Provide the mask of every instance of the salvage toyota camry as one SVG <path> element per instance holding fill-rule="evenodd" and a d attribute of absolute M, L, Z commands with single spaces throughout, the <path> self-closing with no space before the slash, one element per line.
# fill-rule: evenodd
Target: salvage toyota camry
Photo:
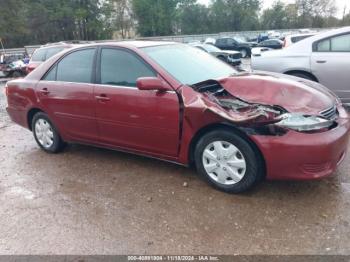
<path fill-rule="evenodd" d="M 66 143 L 80 143 L 110 148 L 149 156 L 186 165 L 194 165 L 199 173 L 213 186 L 226 192 L 237 193 L 247 190 L 263 179 L 290 179 L 303 180 L 320 178 L 332 174 L 344 158 L 349 138 L 349 117 L 336 96 L 319 84 L 303 79 L 265 72 L 255 73 L 239 73 L 233 68 L 208 54 L 190 46 L 167 42 L 134 41 L 130 42 L 93 44 L 67 50 L 51 58 L 23 79 L 8 82 L 6 89 L 8 104 L 7 110 L 12 120 L 33 132 L 35 140 L 44 151 L 54 153 L 61 151 Z"/>

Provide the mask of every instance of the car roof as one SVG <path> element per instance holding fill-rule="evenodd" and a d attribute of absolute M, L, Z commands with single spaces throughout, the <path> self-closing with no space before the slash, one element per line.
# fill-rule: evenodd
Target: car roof
<path fill-rule="evenodd" d="M 310 51 L 311 53 L 312 48 L 312 44 L 316 41 L 329 37 L 345 33 L 350 33 L 350 26 L 346 27 L 344 27 L 327 31 L 326 32 L 322 32 L 312 36 L 304 39 L 284 49 L 284 50 L 293 51 L 297 51 L 301 50 L 306 51 Z"/>
<path fill-rule="evenodd" d="M 152 41 L 136 40 L 132 40 L 130 41 L 111 41 L 103 42 L 92 44 L 93 45 L 99 46 L 104 45 L 109 45 L 120 46 L 129 47 L 140 48 L 156 46 L 169 45 L 175 44 L 179 44 L 179 43 L 167 41 Z"/>
<path fill-rule="evenodd" d="M 53 45 L 45 45 L 40 47 L 36 49 L 35 50 L 34 52 L 38 50 L 42 50 L 54 48 L 58 48 L 60 47 L 65 49 L 66 48 L 70 48 L 75 46 L 79 46 L 78 45 L 68 44 L 57 44 Z"/>
<path fill-rule="evenodd" d="M 312 36 L 318 34 L 317 32 L 309 32 L 311 33 L 306 33 L 292 34 L 286 36 L 284 37 L 288 38 L 303 36 Z"/>

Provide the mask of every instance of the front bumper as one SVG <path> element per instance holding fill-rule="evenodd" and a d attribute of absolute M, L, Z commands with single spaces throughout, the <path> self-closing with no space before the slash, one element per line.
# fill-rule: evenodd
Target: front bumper
<path fill-rule="evenodd" d="M 241 65 L 242 62 L 241 59 L 233 59 L 231 58 L 227 60 L 230 65 L 236 66 Z"/>
<path fill-rule="evenodd" d="M 255 135 L 251 137 L 260 149 L 264 157 L 266 165 L 268 179 L 310 180 L 325 177 L 333 174 L 338 166 L 345 157 L 348 147 L 350 131 L 350 123 L 349 118 L 345 110 L 341 107 L 340 118 L 337 120 L 338 126 L 329 131 L 310 134 L 302 133 L 290 130 L 287 134 L 280 136 L 261 136 Z"/>

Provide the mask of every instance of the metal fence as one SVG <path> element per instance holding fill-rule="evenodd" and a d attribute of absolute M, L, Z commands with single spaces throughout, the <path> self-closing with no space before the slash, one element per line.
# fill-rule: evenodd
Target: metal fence
<path fill-rule="evenodd" d="M 168 40 L 166 41 L 171 41 L 185 43 L 196 41 L 204 41 L 208 38 L 212 38 L 216 39 L 222 37 L 228 37 L 239 36 L 247 38 L 253 38 L 257 37 L 260 33 L 265 33 L 268 31 L 239 31 L 235 32 L 222 32 L 214 34 L 187 35 L 160 36 L 156 37 L 139 37 L 135 40 L 163 41 Z M 26 53 L 31 56 L 35 50 L 42 45 L 32 45 L 30 46 L 26 46 L 23 48 L 5 49 L 5 53 L 10 54 Z M 300 29 L 284 29 L 282 30 L 272 30 L 281 34 L 296 34 L 300 33 Z M 318 32 L 325 31 L 333 29 L 334 28 L 314 28 L 310 30 Z M 119 41 L 123 39 L 115 39 L 111 40 L 95 41 L 96 42 Z"/>

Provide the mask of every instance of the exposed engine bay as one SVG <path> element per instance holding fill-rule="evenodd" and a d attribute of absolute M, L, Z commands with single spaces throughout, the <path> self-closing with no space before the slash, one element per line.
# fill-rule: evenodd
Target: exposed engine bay
<path fill-rule="evenodd" d="M 282 107 L 278 105 L 268 105 L 248 102 L 229 93 L 218 81 L 213 80 L 209 80 L 193 85 L 192 88 L 196 91 L 200 93 L 210 101 L 218 105 L 229 114 L 225 118 L 239 124 L 242 127 L 254 128 L 254 130 L 264 130 L 268 129 L 268 133 L 279 134 L 284 133 L 291 129 L 300 132 L 318 132 L 328 130 L 336 125 L 335 119 L 326 119 L 321 116 L 314 116 L 299 114 L 292 114 Z M 213 112 L 217 113 L 217 110 L 211 109 Z"/>

